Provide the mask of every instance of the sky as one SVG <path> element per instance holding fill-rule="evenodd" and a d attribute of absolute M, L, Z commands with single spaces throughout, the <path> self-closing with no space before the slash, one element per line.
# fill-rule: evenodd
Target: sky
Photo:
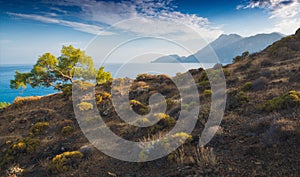
<path fill-rule="evenodd" d="M 199 0 L 195 1 L 179 0 L 131 0 L 127 1 L 117 0 L 106 1 L 96 0 L 78 0 L 74 1 L 68 0 L 60 1 L 56 0 L 30 1 L 15 0 L 7 1 L 0 0 L 0 64 L 21 64 L 34 63 L 40 55 L 46 52 L 50 52 L 59 57 L 62 45 L 72 45 L 82 49 L 99 62 L 106 60 L 113 62 L 125 62 L 132 58 L 143 61 L 142 57 L 137 59 L 137 56 L 144 56 L 149 53 L 162 55 L 171 54 L 188 55 L 199 50 L 222 34 L 230 34 L 234 33 L 244 36 L 249 36 L 261 33 L 278 32 L 287 35 L 292 34 L 299 28 L 300 20 L 300 0 L 215 0 L 205 1 Z"/>

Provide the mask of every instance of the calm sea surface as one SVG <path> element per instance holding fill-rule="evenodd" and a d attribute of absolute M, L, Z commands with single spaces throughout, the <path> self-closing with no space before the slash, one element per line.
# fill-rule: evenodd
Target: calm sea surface
<path fill-rule="evenodd" d="M 109 63 L 111 64 L 104 64 L 105 70 L 111 72 L 114 78 L 125 77 L 135 78 L 137 74 L 143 73 L 160 74 L 166 74 L 172 76 L 179 72 L 185 72 L 189 69 L 195 69 L 201 67 L 207 68 L 212 66 L 212 64 L 207 64 L 203 65 L 196 63 L 188 63 L 182 64 L 170 63 L 172 64 L 166 63 L 151 63 L 147 64 L 143 63 L 142 64 L 138 63 L 133 64 L 133 63 L 123 65 L 125 64 Z M 13 102 L 14 99 L 19 96 L 23 97 L 28 96 L 41 96 L 51 94 L 57 92 L 51 88 L 46 88 L 38 87 L 33 89 L 29 86 L 25 89 L 20 89 L 16 90 L 10 88 L 10 80 L 14 78 L 15 71 L 17 70 L 20 72 L 29 72 L 32 68 L 32 64 L 30 65 L 0 65 L 0 102 Z"/>

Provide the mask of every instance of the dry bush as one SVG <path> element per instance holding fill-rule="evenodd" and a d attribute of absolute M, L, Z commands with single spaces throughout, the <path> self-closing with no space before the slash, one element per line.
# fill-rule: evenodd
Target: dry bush
<path fill-rule="evenodd" d="M 264 77 L 261 77 L 257 79 L 252 82 L 252 90 L 255 91 L 264 90 L 266 87 L 268 83 L 268 79 Z"/>
<path fill-rule="evenodd" d="M 217 159 L 215 154 L 213 148 L 208 148 L 210 147 L 204 148 L 206 147 L 201 147 L 197 146 L 195 150 L 195 156 L 196 164 L 200 167 L 204 168 L 205 167 L 215 167 L 217 164 Z"/>
<path fill-rule="evenodd" d="M 49 171 L 52 173 L 60 173 L 68 171 L 68 170 L 76 168 L 81 160 L 83 156 L 83 155 L 81 152 L 77 151 L 72 151 L 70 152 L 65 152 L 61 154 L 55 156 L 51 161 L 48 167 Z"/>

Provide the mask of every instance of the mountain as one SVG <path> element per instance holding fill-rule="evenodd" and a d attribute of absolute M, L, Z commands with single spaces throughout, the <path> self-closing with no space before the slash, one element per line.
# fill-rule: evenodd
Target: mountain
<path fill-rule="evenodd" d="M 247 37 L 243 37 L 239 35 L 235 34 L 231 34 L 227 35 L 223 34 L 218 38 L 214 41 L 194 54 L 187 57 L 180 57 L 177 55 L 164 56 L 157 59 L 153 62 L 159 63 L 178 62 L 182 62 L 189 63 L 198 62 L 198 59 L 200 59 L 200 62 L 208 62 L 208 63 L 216 61 L 216 55 L 221 63 L 231 63 L 233 58 L 238 55 L 239 55 L 245 51 L 249 51 L 251 53 L 259 52 L 260 51 L 276 41 L 277 41 L 283 37 L 283 35 L 276 33 L 272 33 L 270 34 L 258 34 L 254 36 Z"/>
<path fill-rule="evenodd" d="M 185 60 L 186 57 L 182 56 L 184 57 L 181 57 L 177 55 L 167 55 L 169 56 L 164 56 L 159 58 L 155 60 L 155 62 L 160 63 L 174 63 L 180 61 Z"/>

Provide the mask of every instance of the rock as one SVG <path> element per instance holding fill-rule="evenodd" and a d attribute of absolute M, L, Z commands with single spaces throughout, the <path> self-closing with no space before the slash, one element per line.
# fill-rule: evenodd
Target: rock
<path fill-rule="evenodd" d="M 80 152 L 86 157 L 90 157 L 92 155 L 93 151 L 93 146 L 91 145 L 85 145 L 79 148 L 79 152 Z"/>
<path fill-rule="evenodd" d="M 109 176 L 116 177 L 118 176 L 114 173 L 110 172 L 107 173 Z"/>

